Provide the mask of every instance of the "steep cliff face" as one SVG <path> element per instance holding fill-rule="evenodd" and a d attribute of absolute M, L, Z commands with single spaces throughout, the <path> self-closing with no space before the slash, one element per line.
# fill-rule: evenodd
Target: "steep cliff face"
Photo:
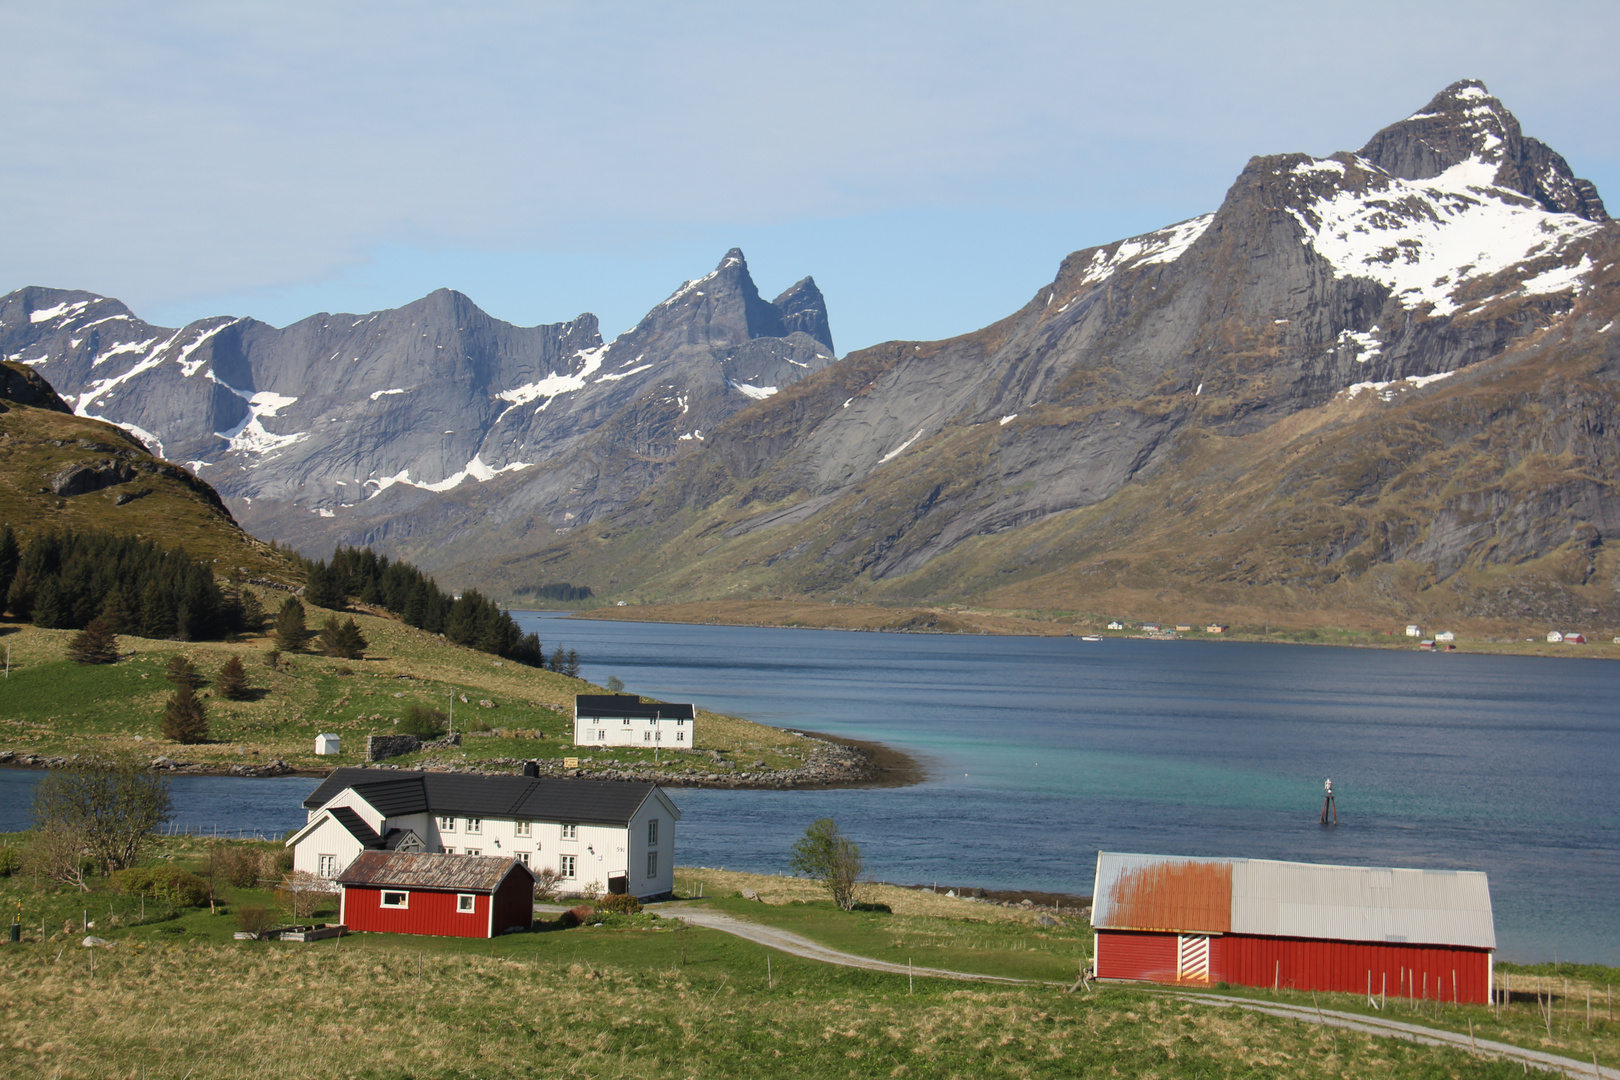
<path fill-rule="evenodd" d="M 47 377 L 79 414 L 111 419 L 216 484 L 252 530 L 318 552 L 338 543 L 408 540 L 431 546 L 466 525 L 457 518 L 473 489 L 495 481 L 508 498 L 515 492 L 553 531 L 625 503 L 722 418 L 833 361 L 825 305 L 813 281 L 805 278 L 772 303 L 760 297 L 740 251 L 732 250 L 713 273 L 685 285 L 611 345 L 601 341 L 594 315 L 552 325 L 519 327 L 491 318 L 463 295 L 443 289 L 403 308 L 363 315 L 317 315 L 281 330 L 249 319 L 211 318 L 174 331 L 145 324 L 119 302 L 87 293 L 27 288 L 0 299 L 0 351 Z"/>
<path fill-rule="evenodd" d="M 1449 509 L 1386 501 L 1401 523 L 1379 522 L 1375 489 L 1350 491 L 1347 471 L 1304 482 L 1272 455 L 1296 429 L 1345 442 L 1336 451 L 1360 462 L 1368 439 L 1390 439 L 1371 415 L 1411 408 L 1451 375 L 1505 362 L 1539 373 L 1549 335 L 1565 338 L 1581 358 L 1605 357 L 1617 236 L 1596 192 L 1546 146 L 1523 137 L 1513 116 L 1477 82 L 1460 82 L 1353 154 L 1253 158 L 1215 212 L 1153 233 L 1074 253 L 1023 309 L 982 331 L 940 343 L 889 343 L 854 355 L 710 432 L 706 447 L 632 505 L 579 540 L 481 570 L 494 583 L 539 575 L 665 595 L 717 594 L 741 580 L 762 590 L 848 590 L 948 597 L 976 595 L 1135 543 L 1198 517 L 1241 477 L 1251 512 L 1286 505 L 1265 536 L 1245 532 L 1246 586 L 1364 574 L 1373 564 L 1421 563 L 1444 577 L 1466 563 L 1537 560 L 1570 538 L 1568 523 L 1507 538 L 1508 489 L 1474 492 Z M 1289 530 L 1347 502 L 1371 509 L 1332 544 L 1288 541 Z M 1183 493 L 1123 534 L 1095 525 L 1148 490 Z M 1605 425 L 1610 391 L 1605 360 L 1593 359 L 1577 424 Z M 1497 428 L 1471 469 L 1510 473 L 1525 452 L 1509 431 Z M 1574 501 L 1596 530 L 1611 516 L 1602 480 Z M 1249 470 L 1238 475 L 1200 456 L 1209 443 Z M 1017 533 L 1049 538 L 1035 553 L 1021 549 Z M 1194 529 L 1175 543 L 1214 547 Z M 1386 461 L 1374 476 L 1406 475 Z M 701 565 L 690 552 L 698 535 L 704 539 Z M 1512 405 L 1522 429 L 1538 425 Z M 633 565 L 610 564 L 638 547 Z M 1314 430 L 1331 415 L 1333 435 Z M 1463 424 L 1451 437 L 1476 439 Z"/>

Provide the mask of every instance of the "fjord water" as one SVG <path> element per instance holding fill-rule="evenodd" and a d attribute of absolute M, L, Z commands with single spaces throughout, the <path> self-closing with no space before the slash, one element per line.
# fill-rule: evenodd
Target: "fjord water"
<path fill-rule="evenodd" d="M 1228 642 L 919 635 L 561 620 L 530 612 L 519 620 L 550 646 L 576 647 L 592 682 L 618 675 L 628 690 L 774 724 L 887 743 L 917 757 L 929 771 L 927 783 L 905 788 L 816 791 L 681 791 L 680 862 L 769 872 L 785 870 L 791 841 L 816 817 L 831 816 L 862 846 L 870 871 L 881 880 L 1026 888 L 1089 894 L 1098 849 L 1488 871 L 1503 959 L 1620 962 L 1620 665 L 1603 661 Z M 1323 780 L 1333 778 L 1340 825 L 1319 826 Z"/>

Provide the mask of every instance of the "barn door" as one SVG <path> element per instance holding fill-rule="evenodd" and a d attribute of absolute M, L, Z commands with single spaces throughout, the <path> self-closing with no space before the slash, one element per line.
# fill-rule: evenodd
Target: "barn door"
<path fill-rule="evenodd" d="M 1206 983 L 1210 982 L 1209 967 L 1210 938 L 1206 935 L 1183 935 L 1178 937 L 1177 975 L 1178 981 L 1193 981 Z"/>

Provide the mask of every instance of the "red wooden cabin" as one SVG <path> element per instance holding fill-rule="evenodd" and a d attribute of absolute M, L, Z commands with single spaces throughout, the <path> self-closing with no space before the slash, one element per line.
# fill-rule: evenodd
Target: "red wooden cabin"
<path fill-rule="evenodd" d="M 517 859 L 429 853 L 366 851 L 357 856 L 337 880 L 341 888 L 341 921 L 351 930 L 481 938 L 532 927 L 535 875 Z"/>
<path fill-rule="evenodd" d="M 1483 872 L 1369 868 L 1245 859 L 1191 858 L 1099 852 L 1094 893 L 1095 967 L 1098 977 L 1198 984 L 1222 982 L 1248 986 L 1345 992 L 1481 1003 L 1490 1001 L 1495 934 L 1487 880 Z"/>

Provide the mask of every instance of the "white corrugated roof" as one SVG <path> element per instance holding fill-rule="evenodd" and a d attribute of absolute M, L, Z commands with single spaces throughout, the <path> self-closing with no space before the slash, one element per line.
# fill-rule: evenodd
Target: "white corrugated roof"
<path fill-rule="evenodd" d="M 1219 930 L 1209 924 L 1209 875 L 1194 873 L 1200 867 L 1230 867 L 1230 933 L 1340 940 L 1419 943 L 1495 949 L 1496 943 L 1487 876 L 1482 872 L 1358 867 L 1253 859 L 1212 859 L 1099 852 L 1094 897 L 1093 924 L 1105 929 Z M 1184 926 L 1157 925 L 1176 922 L 1179 914 Z M 1145 918 L 1156 925 L 1137 925 Z"/>

